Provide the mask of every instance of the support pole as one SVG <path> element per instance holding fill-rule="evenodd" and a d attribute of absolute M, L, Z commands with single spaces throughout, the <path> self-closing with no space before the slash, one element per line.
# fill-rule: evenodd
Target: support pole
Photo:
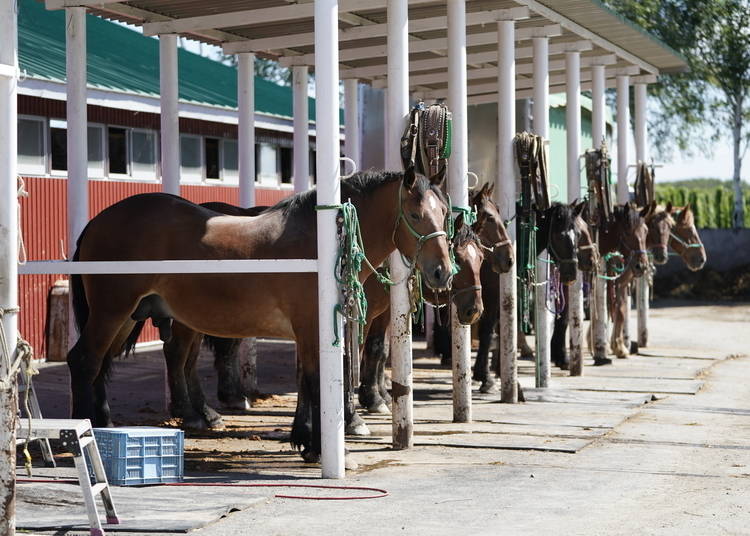
<path fill-rule="evenodd" d="M 494 194 L 502 217 L 509 220 L 515 216 L 517 199 L 515 161 L 513 146 L 513 138 L 515 134 L 515 24 L 513 20 L 500 20 L 498 25 L 498 163 Z M 501 382 L 501 401 L 507 403 L 518 403 L 517 352 L 517 314 L 516 307 L 517 297 L 516 272 L 515 267 L 507 273 L 500 274 L 499 343 Z M 509 225 L 508 232 L 514 248 L 516 248 L 516 232 L 514 223 Z"/>
<path fill-rule="evenodd" d="M 18 314 L 18 286 L 17 265 L 18 242 L 17 153 L 17 21 L 17 3 L 12 0 L 0 0 L 0 69 L 6 66 L 13 74 L 0 73 L 0 307 L 7 312 L 0 316 L 0 321 L 8 339 L 9 361 L 14 361 Z M 16 433 L 18 402 L 17 382 L 15 377 L 9 377 L 9 371 L 6 365 L 7 361 L 0 356 L 0 379 L 7 379 L 7 383 L 0 385 L 0 534 L 13 536 L 15 532 L 15 495 Z"/>
<path fill-rule="evenodd" d="M 594 309 L 591 322 L 594 341 L 593 350 L 595 360 L 602 360 L 607 358 L 607 318 L 606 305 L 607 281 L 595 276 L 593 286 Z M 605 134 L 605 117 L 604 112 L 605 102 L 604 97 L 605 75 L 604 66 L 595 64 L 592 68 L 592 135 L 594 148 L 599 148 L 604 140 Z M 600 259 L 600 273 L 605 273 L 606 267 L 603 259 Z"/>
<path fill-rule="evenodd" d="M 580 51 L 566 52 L 565 64 L 567 77 L 566 84 L 566 131 L 567 153 L 567 184 L 568 202 L 572 203 L 581 197 L 581 176 L 579 156 L 581 152 L 580 142 L 581 134 L 580 79 Z M 579 271 L 575 282 L 568 287 L 568 319 L 570 335 L 569 358 L 570 356 L 569 368 L 571 376 L 581 376 L 583 372 L 583 357 L 582 353 L 583 341 L 583 312 L 582 273 Z"/>
<path fill-rule="evenodd" d="M 405 279 L 409 272 L 402 260 L 399 251 L 390 255 L 390 267 L 393 280 L 403 282 L 392 287 L 390 292 L 391 308 L 390 346 L 391 350 L 393 395 L 392 408 L 392 438 L 393 448 L 397 450 L 410 448 L 413 444 L 413 396 L 412 345 L 411 318 L 407 285 Z M 408 112 L 408 17 L 407 0 L 389 0 L 387 8 L 387 74 L 388 86 L 386 106 L 386 129 L 387 137 L 385 146 L 386 168 L 390 170 L 402 170 L 402 163 L 400 157 L 400 140 Z"/>
<path fill-rule="evenodd" d="M 617 75 L 617 82 L 617 196 L 618 205 L 627 203 L 629 199 L 628 176 L 628 146 L 627 142 L 630 118 L 629 109 L 629 75 Z M 626 313 L 623 320 L 623 330 L 625 348 L 630 348 L 630 325 L 631 295 L 628 291 L 624 296 Z"/>
<path fill-rule="evenodd" d="M 549 253 L 545 252 L 537 257 L 536 262 L 535 311 L 536 369 L 536 387 L 545 388 L 549 386 L 550 374 L 550 326 L 552 319 L 546 303 L 547 286 L 539 284 L 547 281 L 549 277 Z M 533 82 L 534 86 L 533 97 L 533 124 L 535 133 L 547 140 L 549 136 L 549 112 L 548 108 L 549 92 L 549 71 L 548 66 L 549 56 L 548 37 L 534 37 L 533 42 Z"/>
<path fill-rule="evenodd" d="M 337 241 L 336 210 L 318 210 L 317 215 L 318 283 L 320 365 L 321 464 L 323 478 L 343 478 L 345 472 L 344 455 L 343 355 L 341 346 L 333 346 L 336 335 L 334 326 L 341 326 L 334 322 L 334 308 L 339 302 L 339 291 L 335 276 L 335 269 L 337 254 Z M 314 9 L 316 77 L 317 184 L 318 188 L 317 203 L 321 205 L 340 204 L 339 157 L 339 140 L 338 7 L 338 0 L 316 0 Z"/>
<path fill-rule="evenodd" d="M 293 146 L 294 170 L 294 193 L 301 193 L 307 191 L 310 187 L 309 152 L 309 119 L 308 96 L 308 66 L 293 66 Z"/>
<path fill-rule="evenodd" d="M 358 97 L 358 79 L 345 79 L 344 84 L 345 118 L 345 142 L 344 155 L 355 162 L 356 168 L 359 169 L 361 165 L 360 150 L 360 131 L 359 120 Z M 346 175 L 350 173 L 347 167 Z"/>
<path fill-rule="evenodd" d="M 646 121 L 647 107 L 647 88 L 646 84 L 640 83 L 635 85 L 635 128 L 636 150 L 636 160 L 639 162 L 646 162 L 648 158 L 647 139 L 647 125 Z M 648 277 L 644 276 L 638 279 L 636 284 L 637 324 L 638 335 L 637 335 L 638 348 L 647 346 L 648 340 L 649 293 L 650 293 Z"/>
<path fill-rule="evenodd" d="M 159 35 L 160 87 L 161 159 L 162 192 L 180 195 L 180 146 L 178 100 L 178 62 L 177 35 L 173 34 Z"/>
<path fill-rule="evenodd" d="M 255 78 L 254 69 L 255 53 L 241 53 L 237 55 L 238 65 L 238 106 L 239 110 L 238 139 L 239 196 L 240 206 L 244 208 L 256 206 L 255 195 L 255 142 L 254 119 L 255 111 L 254 82 Z"/>
<path fill-rule="evenodd" d="M 452 151 L 448 171 L 448 190 L 452 203 L 460 207 L 468 207 L 468 132 L 466 44 L 466 0 L 447 0 L 448 40 L 448 104 L 453 114 Z M 471 342 L 470 327 L 459 324 L 455 306 L 451 303 L 453 388 L 453 422 L 468 422 L 472 421 L 471 362 Z"/>

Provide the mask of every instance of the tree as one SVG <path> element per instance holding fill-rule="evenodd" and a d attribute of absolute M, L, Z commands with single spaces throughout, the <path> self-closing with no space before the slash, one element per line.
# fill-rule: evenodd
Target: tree
<path fill-rule="evenodd" d="M 661 76 L 658 83 L 650 86 L 650 92 L 660 105 L 651 124 L 657 150 L 663 155 L 675 146 L 684 152 L 696 148 L 708 154 L 713 143 L 730 132 L 733 145 L 733 176 L 734 204 L 732 223 L 734 228 L 744 227 L 744 204 L 741 180 L 742 161 L 750 141 L 750 29 L 750 0 L 607 0 L 609 5 L 653 34 L 683 55 L 689 68 L 688 72 Z"/>

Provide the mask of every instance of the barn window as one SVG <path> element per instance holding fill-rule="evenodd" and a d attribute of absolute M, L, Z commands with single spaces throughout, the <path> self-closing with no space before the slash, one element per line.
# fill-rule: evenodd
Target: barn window
<path fill-rule="evenodd" d="M 291 184 L 293 175 L 293 150 L 289 147 L 282 147 L 279 149 L 280 165 L 280 170 L 281 182 L 284 184 Z"/>
<path fill-rule="evenodd" d="M 50 120 L 50 169 L 53 174 L 59 174 L 67 171 L 67 142 L 66 121 L 54 120 Z"/>
<path fill-rule="evenodd" d="M 20 173 L 42 175 L 46 173 L 45 156 L 46 156 L 45 143 L 45 120 L 42 118 L 19 118 L 17 131 L 18 141 L 18 169 Z"/>
<path fill-rule="evenodd" d="M 222 158 L 223 178 L 236 178 L 238 175 L 238 144 L 237 140 L 229 139 L 222 139 Z"/>
<path fill-rule="evenodd" d="M 263 184 L 277 185 L 278 181 L 277 146 L 264 142 L 260 143 L 259 159 L 256 160 L 256 167 L 259 171 L 258 176 L 258 181 Z"/>
<path fill-rule="evenodd" d="M 108 127 L 108 148 L 109 166 L 108 168 L 109 174 L 118 174 L 123 175 L 128 173 L 128 160 L 127 131 L 125 128 L 113 127 Z"/>
<path fill-rule="evenodd" d="M 135 129 L 131 131 L 132 163 L 132 176 L 136 178 L 152 179 L 156 179 L 156 135 L 155 131 Z"/>
<path fill-rule="evenodd" d="M 205 161 L 205 177 L 208 179 L 221 179 L 220 170 L 220 158 L 219 139 L 206 137 L 204 139 Z"/>
<path fill-rule="evenodd" d="M 181 176 L 186 179 L 201 180 L 203 176 L 202 164 L 202 158 L 203 154 L 201 140 L 200 136 L 184 135 L 180 135 L 180 142 Z"/>
<path fill-rule="evenodd" d="M 88 158 L 88 167 L 89 177 L 98 177 L 100 178 L 105 176 L 104 169 L 104 127 L 100 125 L 88 125 L 87 130 Z"/>

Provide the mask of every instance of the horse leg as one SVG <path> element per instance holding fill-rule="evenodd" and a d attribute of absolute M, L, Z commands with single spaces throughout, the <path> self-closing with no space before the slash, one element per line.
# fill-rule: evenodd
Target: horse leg
<path fill-rule="evenodd" d="M 624 320 L 627 313 L 625 296 L 629 289 L 629 282 L 625 282 L 619 280 L 615 282 L 615 304 L 612 312 L 613 320 L 613 326 L 611 338 L 611 344 L 614 354 L 619 358 L 628 358 L 629 354 L 628 350 L 624 343 Z"/>
<path fill-rule="evenodd" d="M 241 410 L 250 410 L 250 405 L 243 391 L 240 379 L 239 360 L 239 353 L 244 339 L 232 339 L 216 337 L 210 337 L 211 341 L 209 345 L 214 351 L 214 367 L 217 373 L 218 382 L 217 397 L 225 408 Z"/>
<path fill-rule="evenodd" d="M 296 449 L 307 449 L 312 442 L 312 425 L 310 400 L 310 396 L 308 392 L 308 385 L 298 358 L 296 369 L 296 374 L 298 390 L 297 402 L 295 412 L 290 438 L 291 445 Z M 305 459 L 305 450 L 303 450 L 302 455 Z M 317 460 L 311 459 L 310 462 L 316 462 Z"/>
<path fill-rule="evenodd" d="M 554 318 L 554 327 L 551 342 L 551 361 L 562 370 L 568 370 L 569 366 L 569 358 L 567 350 L 566 336 L 568 327 L 568 314 L 567 291 L 567 287 L 563 290 L 566 292 L 565 305 L 561 313 Z"/>
<path fill-rule="evenodd" d="M 193 408 L 202 418 L 210 429 L 219 429 L 223 428 L 223 420 L 220 414 L 208 405 L 201 384 L 197 366 L 203 335 L 197 332 L 192 332 L 193 339 L 188 351 L 185 363 L 185 372 L 187 383 L 188 394 Z"/>
<path fill-rule="evenodd" d="M 385 404 L 386 408 L 390 408 L 392 403 L 392 398 L 387 384 L 385 370 L 388 361 L 390 348 L 388 331 L 386 331 L 383 341 L 381 357 L 378 358 L 377 379 L 379 393 Z M 388 409 L 388 413 L 390 413 L 390 409 Z"/>
<path fill-rule="evenodd" d="M 435 323 L 433 334 L 433 345 L 436 355 L 441 356 L 441 365 L 447 367 L 452 367 L 452 350 L 451 327 L 450 306 L 436 309 L 436 315 L 440 317 L 440 324 Z"/>
<path fill-rule="evenodd" d="M 518 340 L 518 345 L 521 355 L 521 359 L 528 360 L 534 360 L 535 356 L 534 351 L 529 345 L 525 334 L 521 328 L 519 323 L 518 334 L 517 336 Z"/>
<path fill-rule="evenodd" d="M 390 414 L 388 407 L 380 391 L 381 370 L 384 377 L 384 368 L 387 357 L 385 350 L 386 327 L 384 323 L 387 315 L 384 314 L 373 318 L 368 326 L 363 347 L 361 374 L 361 379 L 358 393 L 359 403 L 371 413 Z"/>
<path fill-rule="evenodd" d="M 173 336 L 169 341 L 164 343 L 163 349 L 167 366 L 168 381 L 170 390 L 170 412 L 173 417 L 182 418 L 184 428 L 203 429 L 207 428 L 207 422 L 204 418 L 192 405 L 186 375 L 186 367 L 193 344 L 198 334 L 189 328 L 178 322 L 173 323 Z"/>
<path fill-rule="evenodd" d="M 370 432 L 367 426 L 361 416 L 357 412 L 354 405 L 353 388 L 351 365 L 350 359 L 345 357 L 344 362 L 344 402 L 345 432 L 347 435 L 362 436 L 369 436 Z"/>
<path fill-rule="evenodd" d="M 492 393 L 497 392 L 496 383 L 491 368 L 491 362 L 489 355 L 492 337 L 497 322 L 498 308 L 496 302 L 486 303 L 486 308 L 480 319 L 478 332 L 479 340 L 479 346 L 473 372 L 473 379 L 482 382 L 480 388 L 480 392 L 485 393 Z"/>

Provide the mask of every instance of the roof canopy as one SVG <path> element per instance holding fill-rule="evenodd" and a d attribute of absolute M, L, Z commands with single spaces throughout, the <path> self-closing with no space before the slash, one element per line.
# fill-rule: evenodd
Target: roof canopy
<path fill-rule="evenodd" d="M 552 92 L 562 90 L 565 51 L 580 50 L 583 88 L 587 89 L 588 69 L 593 64 L 607 64 L 607 78 L 612 79 L 618 74 L 628 74 L 650 82 L 657 73 L 681 71 L 687 67 L 683 58 L 664 44 L 609 9 L 597 0 L 467 0 L 467 53 L 470 101 L 478 102 L 495 93 L 497 41 L 496 21 L 510 17 L 517 20 L 516 50 L 519 97 L 529 91 L 532 71 L 530 38 L 541 36 L 550 37 L 550 88 Z M 314 65 L 313 0 L 215 0 L 208 2 L 193 0 L 134 0 L 124 3 L 111 0 L 45 0 L 49 9 L 83 4 L 100 16 L 141 25 L 147 35 L 175 33 L 222 46 L 227 53 L 252 52 L 279 59 L 283 65 Z M 386 0 L 339 0 L 339 31 L 341 77 L 369 80 L 376 86 L 385 84 L 386 64 Z M 445 0 L 409 0 L 410 60 L 410 82 L 412 89 L 427 96 L 444 97 L 447 85 L 447 25 Z"/>

